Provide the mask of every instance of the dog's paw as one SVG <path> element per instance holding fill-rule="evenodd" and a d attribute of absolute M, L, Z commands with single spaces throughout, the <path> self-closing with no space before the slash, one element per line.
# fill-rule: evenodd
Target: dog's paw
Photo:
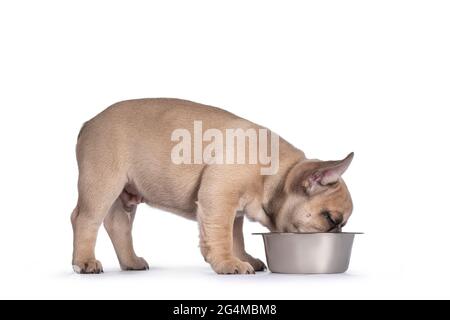
<path fill-rule="evenodd" d="M 264 262 L 259 259 L 255 258 L 251 256 L 249 256 L 244 260 L 251 264 L 253 268 L 256 272 L 260 271 L 264 271 L 268 269 L 267 268 Z"/>
<path fill-rule="evenodd" d="M 79 263 L 74 263 L 73 265 L 73 269 L 76 273 L 81 274 L 96 274 L 103 273 L 103 268 L 101 262 L 97 260 L 93 259 L 85 262 Z"/>
<path fill-rule="evenodd" d="M 121 264 L 121 269 L 124 271 L 138 271 L 149 270 L 149 266 L 145 259 L 140 257 L 136 257 L 136 259 L 132 262 L 128 264 Z"/>
<path fill-rule="evenodd" d="M 220 261 L 216 263 L 212 266 L 215 272 L 219 274 L 253 274 L 256 272 L 255 271 L 251 264 L 247 262 L 242 261 L 236 258 L 231 258 L 226 260 Z"/>

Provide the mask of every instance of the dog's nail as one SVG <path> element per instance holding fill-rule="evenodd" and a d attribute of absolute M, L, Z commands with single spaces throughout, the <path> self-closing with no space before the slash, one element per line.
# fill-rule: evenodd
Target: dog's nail
<path fill-rule="evenodd" d="M 73 265 L 73 268 L 74 272 L 80 274 L 82 269 L 77 265 Z"/>

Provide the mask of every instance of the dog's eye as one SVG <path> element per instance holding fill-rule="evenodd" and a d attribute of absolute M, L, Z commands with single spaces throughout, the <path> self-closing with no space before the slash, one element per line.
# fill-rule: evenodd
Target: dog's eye
<path fill-rule="evenodd" d="M 333 225 L 337 225 L 336 221 L 333 218 L 330 212 L 331 211 L 325 210 L 324 209 L 321 213 L 327 220 L 327 221 Z"/>
<path fill-rule="evenodd" d="M 326 210 L 322 210 L 324 211 L 321 211 L 321 215 L 323 215 L 325 217 L 330 217 L 331 215 L 330 211 Z"/>

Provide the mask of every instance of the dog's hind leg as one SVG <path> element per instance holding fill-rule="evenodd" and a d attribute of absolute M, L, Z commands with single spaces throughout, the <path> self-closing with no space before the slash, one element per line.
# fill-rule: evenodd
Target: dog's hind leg
<path fill-rule="evenodd" d="M 103 271 L 101 263 L 95 257 L 95 247 L 98 230 L 113 204 L 118 197 L 125 184 L 125 179 L 120 179 L 117 172 L 106 172 L 102 173 L 98 172 L 89 172 L 83 171 L 80 175 L 78 186 L 79 192 L 78 204 L 72 214 L 71 219 L 74 233 L 73 252 L 73 258 L 72 263 L 74 271 L 78 273 L 100 273 Z"/>
<path fill-rule="evenodd" d="M 137 204 L 130 205 L 123 202 L 121 198 L 118 198 L 114 203 L 104 221 L 105 228 L 110 237 L 114 247 L 122 270 L 148 270 L 149 267 L 146 261 L 142 258 L 136 255 L 133 247 L 132 232 L 132 228 L 137 208 Z"/>

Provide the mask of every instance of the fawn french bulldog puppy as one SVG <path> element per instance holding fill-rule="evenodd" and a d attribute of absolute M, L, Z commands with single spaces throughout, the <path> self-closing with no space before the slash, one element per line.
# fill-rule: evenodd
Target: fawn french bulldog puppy
<path fill-rule="evenodd" d="M 255 162 L 248 161 L 252 151 L 249 143 L 244 143 L 246 154 L 244 163 L 223 163 L 217 160 L 222 153 L 230 151 L 230 147 L 212 149 L 209 158 L 199 158 L 206 149 L 190 153 L 192 145 L 187 142 L 188 149 L 174 149 L 176 139 L 181 140 L 180 129 L 198 137 L 193 128 L 201 122 L 202 129 L 214 133 L 216 140 L 229 129 L 246 131 L 267 129 L 221 109 L 179 99 L 143 99 L 120 102 L 108 108 L 86 123 L 80 131 L 76 150 L 79 170 L 78 191 L 78 201 L 71 217 L 74 235 L 73 268 L 78 273 L 102 273 L 102 265 L 96 258 L 94 252 L 98 229 L 103 223 L 113 243 L 122 270 L 145 270 L 149 267 L 146 261 L 134 252 L 131 232 L 137 206 L 142 203 L 169 211 L 198 222 L 200 233 L 200 246 L 202 255 L 218 274 L 249 274 L 265 269 L 264 262 L 253 257 L 245 251 L 242 231 L 244 216 L 259 222 L 272 231 L 287 232 L 339 232 L 352 213 L 352 200 L 341 176 L 353 160 L 353 152 L 341 161 L 323 161 L 307 159 L 303 153 L 281 138 L 277 141 L 269 139 L 271 147 L 277 145 L 277 154 L 270 154 L 277 165 L 270 174 L 262 174 L 262 168 L 268 164 L 259 160 Z M 204 134 L 199 148 L 204 148 L 213 139 Z M 254 135 L 259 142 L 265 142 L 261 135 Z M 174 154 L 185 160 L 174 159 Z M 188 163 L 194 157 L 193 163 Z"/>

